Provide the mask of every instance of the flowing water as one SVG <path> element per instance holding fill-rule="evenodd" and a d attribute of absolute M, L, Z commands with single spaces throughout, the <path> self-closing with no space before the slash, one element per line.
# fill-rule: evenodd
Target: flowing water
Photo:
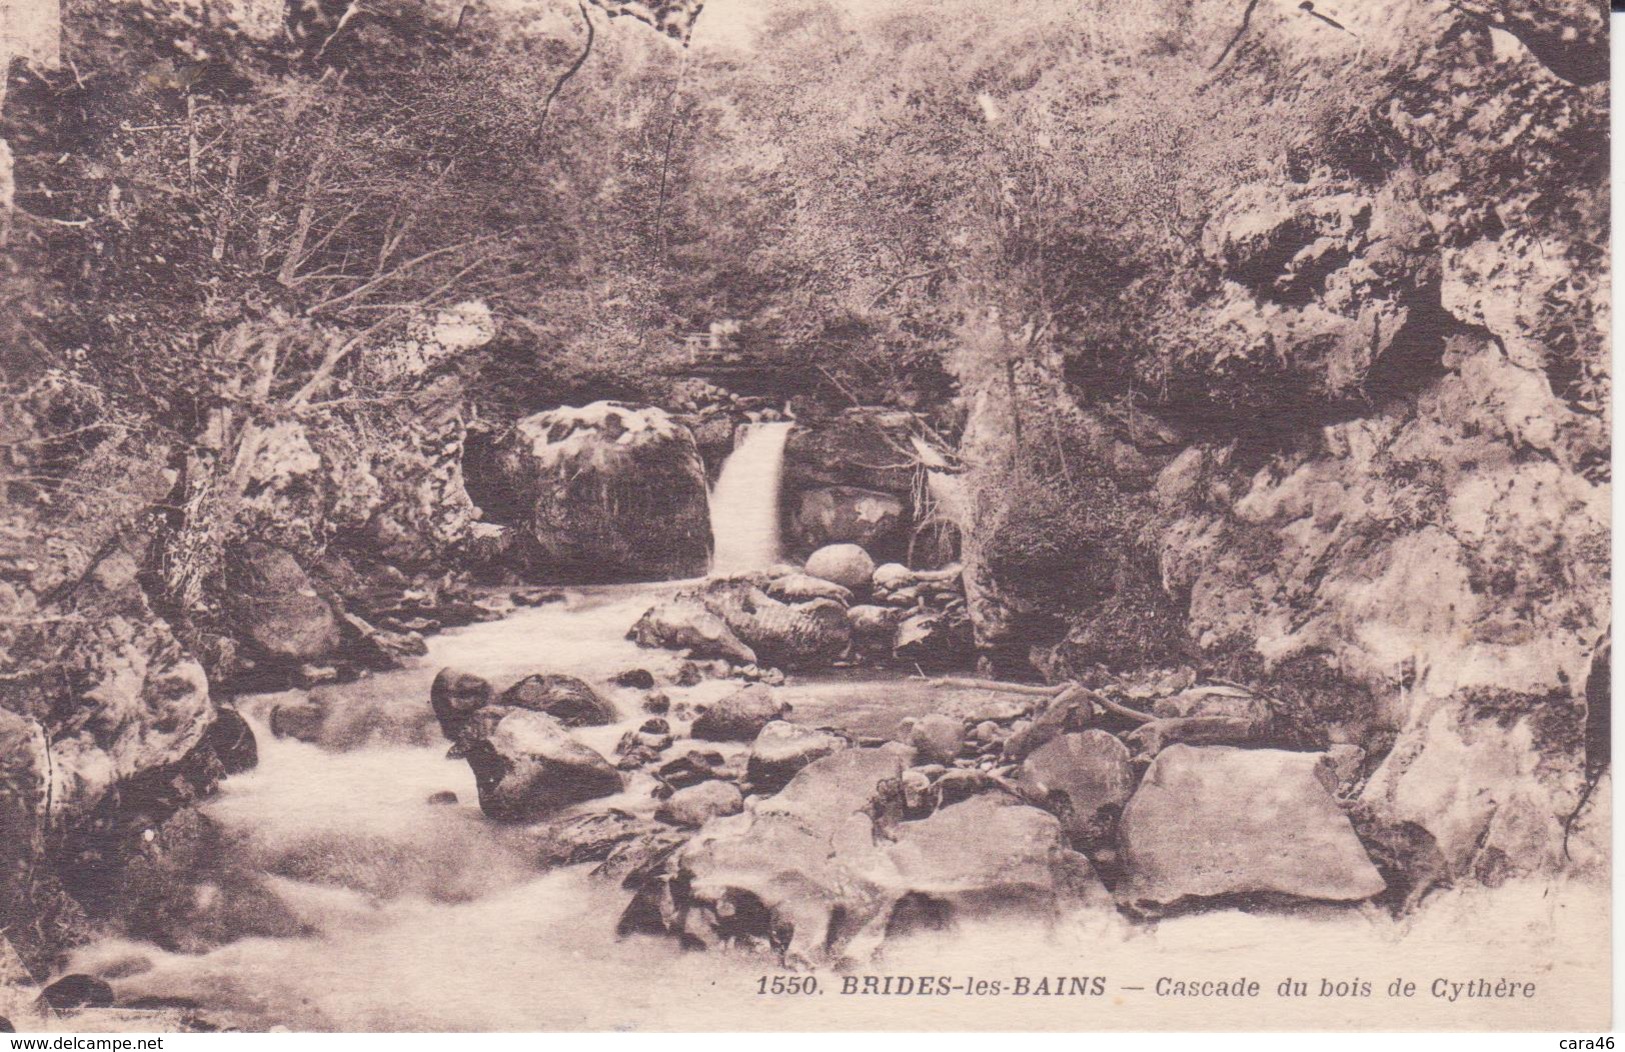
<path fill-rule="evenodd" d="M 786 422 L 745 424 L 735 449 L 724 462 L 710 500 L 710 514 L 715 547 L 712 569 L 715 574 L 734 574 L 768 569 L 780 560 L 779 497 L 784 447 L 794 423 Z"/>
<path fill-rule="evenodd" d="M 261 743 L 258 768 L 227 780 L 205 811 L 226 830 L 234 871 L 258 874 L 298 925 L 285 935 L 241 937 L 201 953 L 177 953 L 127 941 L 107 941 L 79 950 L 66 969 L 109 977 L 122 1004 L 144 997 L 196 1002 L 221 1021 L 248 1029 L 448 1031 L 671 1028 L 720 1029 L 829 1026 L 828 1003 L 767 1004 L 754 994 L 759 976 L 776 972 L 776 961 L 743 950 L 685 954 L 670 940 L 614 933 L 630 892 L 589 875 L 587 866 L 544 872 L 534 863 L 536 833 L 483 818 L 467 764 L 450 759 L 427 704 L 431 677 L 446 663 L 481 673 L 500 687 L 532 671 L 568 672 L 585 678 L 619 707 L 619 725 L 580 732 L 585 742 L 607 753 L 624 730 L 643 720 L 638 692 L 611 687 L 609 677 L 628 668 L 647 668 L 661 679 L 680 660 L 670 653 L 636 648 L 623 635 L 644 608 L 677 584 L 575 589 L 562 604 L 518 611 L 501 621 L 441 633 L 415 667 L 317 691 L 330 713 L 317 744 L 274 738 L 265 726 L 271 708 L 301 694 L 261 695 L 243 702 Z M 1393 951 L 1408 927 L 1423 927 L 1429 953 L 1478 962 L 1499 939 L 1527 956 L 1533 932 L 1574 939 L 1563 918 L 1597 916 L 1591 904 L 1568 912 L 1544 889 L 1498 889 L 1494 907 L 1452 898 L 1401 926 L 1369 910 L 1312 906 L 1289 914 L 1215 913 L 1142 926 L 1098 909 L 1051 928 L 1032 922 L 988 921 L 887 946 L 875 973 L 992 976 L 1093 973 L 1132 984 L 1181 967 L 1198 976 L 1272 975 L 1284 946 L 1347 969 L 1390 970 Z M 841 998 L 839 1024 L 847 1027 L 946 1026 L 951 1018 L 961 1027 L 1135 1026 L 1136 1013 L 1105 1017 L 1102 1006 L 1050 1004 L 1047 1024 L 1013 1000 L 940 1004 L 930 1016 L 899 1016 L 906 998 Z M 786 687 L 796 719 L 874 734 L 931 705 L 924 686 L 902 680 L 811 678 Z M 641 814 L 653 811 L 649 777 L 637 775 L 613 804 Z M 732 682 L 668 690 L 674 703 L 703 701 L 738 687 Z M 1217 1025 L 1222 1007 L 1204 1003 L 1190 1025 Z M 456 792 L 456 805 L 430 805 L 431 793 Z M 1193 1006 L 1158 1005 L 1158 1013 L 1177 1013 Z"/>

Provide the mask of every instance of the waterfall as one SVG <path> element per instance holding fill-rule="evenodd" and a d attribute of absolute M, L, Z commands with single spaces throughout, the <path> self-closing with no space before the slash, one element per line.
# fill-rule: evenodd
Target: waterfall
<path fill-rule="evenodd" d="M 779 495 L 783 450 L 793 422 L 747 423 L 735 448 L 722 465 L 718 481 L 710 497 L 710 518 L 715 547 L 712 565 L 713 574 L 739 573 L 769 568 L 779 560 Z"/>

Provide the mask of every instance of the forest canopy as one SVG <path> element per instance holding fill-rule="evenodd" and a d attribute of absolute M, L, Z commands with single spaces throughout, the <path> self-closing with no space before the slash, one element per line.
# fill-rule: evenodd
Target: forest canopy
<path fill-rule="evenodd" d="M 1212 55 L 1170 41 L 1141 41 L 1131 63 L 1103 13 L 946 2 L 935 19 L 871 12 L 824 0 L 776 0 L 756 13 L 753 38 L 709 42 L 702 13 L 692 49 L 590 6 L 531 4 L 468 13 L 404 3 L 335 32 L 332 16 L 262 40 L 217 20 L 178 21 L 161 5 L 68 5 L 66 63 L 54 73 L 18 66 L 6 106 L 20 209 L 13 223 L 11 301 L 10 382 L 75 359 L 141 410 L 168 414 L 197 393 L 191 361 L 240 321 L 286 314 L 383 342 L 413 311 L 479 296 L 503 321 L 482 386 L 492 398 L 546 403 L 608 394 L 659 398 L 676 333 L 735 318 L 761 347 L 798 362 L 829 396 L 941 405 L 960 373 L 980 366 L 958 353 L 993 324 L 1003 353 L 1058 354 L 1077 377 L 1130 397 L 1166 392 L 1170 362 L 1153 348 L 1169 304 L 1196 293 L 1200 231 L 1219 194 L 1299 153 L 1325 155 L 1335 116 L 1355 109 L 1309 90 L 1278 100 L 1261 121 L 1256 77 L 1234 82 L 1211 69 Z M 582 13 L 598 22 L 588 51 Z"/>

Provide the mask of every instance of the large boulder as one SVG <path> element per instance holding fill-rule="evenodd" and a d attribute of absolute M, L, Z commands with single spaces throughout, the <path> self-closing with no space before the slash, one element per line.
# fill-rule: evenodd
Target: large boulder
<path fill-rule="evenodd" d="M 1003 914 L 1056 920 L 1086 903 L 1104 906 L 1108 898 L 1085 855 L 1070 850 L 1060 822 L 1053 816 L 1000 793 L 984 793 L 943 808 L 922 821 L 902 823 L 887 855 L 897 873 L 894 889 L 901 892 L 889 919 L 887 935 L 903 934 L 911 923 L 938 928 L 959 919 L 995 917 Z"/>
<path fill-rule="evenodd" d="M 466 759 L 475 775 L 481 808 L 487 816 L 503 821 L 529 821 L 569 805 L 618 793 L 622 788 L 621 776 L 601 755 L 574 739 L 559 721 L 545 714 L 522 709 L 507 710 L 485 736 L 468 743 Z"/>
<path fill-rule="evenodd" d="M 290 738 L 312 744 L 320 742 L 327 714 L 323 706 L 312 700 L 277 705 L 271 712 L 269 723 L 273 736 L 280 738 Z"/>
<path fill-rule="evenodd" d="M 805 490 L 800 495 L 794 516 L 794 536 L 802 551 L 811 551 L 833 543 L 852 543 L 871 551 L 895 549 L 907 520 L 907 508 L 899 495 L 849 486 L 829 486 Z"/>
<path fill-rule="evenodd" d="M 706 571 L 711 550 L 706 473 L 692 434 L 660 409 L 605 401 L 582 407 L 563 407 L 519 420 L 492 459 L 502 483 L 523 503 L 538 569 L 555 578 L 586 580 L 657 580 L 696 576 Z"/>
<path fill-rule="evenodd" d="M 474 713 L 489 704 L 494 696 L 494 689 L 488 681 L 478 675 L 449 666 L 440 670 L 431 687 L 431 707 L 445 737 L 454 742 L 461 737 L 465 724 Z"/>
<path fill-rule="evenodd" d="M 1092 729 L 1080 733 L 1064 734 L 1033 751 L 1022 764 L 1016 778 L 1022 789 L 1059 817 L 1068 836 L 1081 841 L 1097 841 L 1110 835 L 1117 819 L 1136 788 L 1128 748 L 1114 736 L 1102 730 Z"/>
<path fill-rule="evenodd" d="M 700 827 L 713 818 L 735 815 L 743 811 L 743 797 L 737 786 L 730 782 L 712 779 L 678 790 L 656 808 L 656 819 L 675 825 L 689 827 Z"/>
<path fill-rule="evenodd" d="M 737 691 L 712 704 L 694 721 L 691 732 L 694 738 L 713 741 L 754 741 L 767 725 L 783 716 L 789 707 L 777 698 L 771 688 L 758 684 L 753 684 Z"/>
<path fill-rule="evenodd" d="M 755 791 L 772 793 L 780 790 L 805 766 L 847 746 L 847 741 L 834 733 L 775 719 L 764 726 L 753 742 L 747 765 L 747 778 Z"/>
<path fill-rule="evenodd" d="M 835 583 L 855 593 L 862 593 L 870 589 L 875 563 L 863 548 L 855 544 L 829 544 L 813 552 L 806 562 L 806 572 L 810 576 Z"/>
<path fill-rule="evenodd" d="M 820 599 L 798 604 L 758 604 L 748 616 L 733 623 L 742 638 L 748 639 L 760 662 L 789 669 L 823 666 L 844 656 L 850 645 L 851 635 L 843 603 L 832 599 Z"/>
<path fill-rule="evenodd" d="M 238 545 L 226 558 L 227 600 L 233 626 L 244 640 L 265 657 L 294 663 L 314 661 L 335 652 L 341 644 L 340 622 L 333 608 L 317 591 L 309 576 L 290 551 L 253 540 Z"/>
<path fill-rule="evenodd" d="M 741 664 L 756 664 L 756 653 L 736 636 L 727 622 L 700 602 L 690 600 L 658 603 L 643 614 L 628 633 L 628 637 L 640 646 L 688 650 L 695 658 L 719 658 Z"/>
<path fill-rule="evenodd" d="M 806 766 L 780 793 L 758 803 L 753 811 L 709 822 L 667 861 L 664 871 L 643 882 L 622 920 L 622 930 L 664 932 L 704 947 L 738 940 L 778 949 L 789 964 L 830 964 L 867 959 L 887 936 L 1006 911 L 1048 919 L 1105 896 L 1086 859 L 1066 846 L 1057 820 L 1049 814 L 993 793 L 946 808 L 924 821 L 901 824 L 882 836 L 874 818 L 913 760 L 911 750 L 891 744 L 878 749 L 846 748 Z"/>
<path fill-rule="evenodd" d="M 587 683 L 573 676 L 558 674 L 533 674 L 523 678 L 505 690 L 499 700 L 502 705 L 546 713 L 567 727 L 598 726 L 612 723 L 616 716 L 614 708 L 597 694 Z"/>
<path fill-rule="evenodd" d="M 708 947 L 732 938 L 782 946 L 787 957 L 812 962 L 840 954 L 851 940 L 883 910 L 882 891 L 872 870 L 875 851 L 872 820 L 864 813 L 879 795 L 881 782 L 898 777 L 912 759 L 908 749 L 846 749 L 805 767 L 782 792 L 758 805 L 754 811 L 711 822 L 668 862 L 664 872 L 641 887 L 620 924 L 623 931 L 665 932 Z"/>
<path fill-rule="evenodd" d="M 1119 820 L 1119 841 L 1126 878 L 1117 888 L 1118 899 L 1138 909 L 1160 910 L 1191 901 L 1252 894 L 1271 894 L 1343 902 L 1366 900 L 1384 891 L 1386 884 L 1367 855 L 1348 818 L 1327 789 L 1321 772 L 1322 756 L 1313 753 L 1174 745 L 1158 754 Z"/>
<path fill-rule="evenodd" d="M 851 631 L 842 602 L 834 599 L 819 599 L 801 603 L 785 603 L 773 598 L 747 578 L 716 579 L 693 591 L 678 594 L 678 603 L 698 603 L 722 619 L 733 634 L 754 652 L 757 663 L 787 668 L 820 666 L 843 656 L 851 644 Z"/>

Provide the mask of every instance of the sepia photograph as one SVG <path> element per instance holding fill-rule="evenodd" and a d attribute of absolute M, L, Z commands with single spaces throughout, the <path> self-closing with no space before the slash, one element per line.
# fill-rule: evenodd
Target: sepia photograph
<path fill-rule="evenodd" d="M 1609 6 L 1592 0 L 0 0 L 0 1033 L 73 1034 L 965 1031 L 1608 1031 L 1612 1026 Z"/>

